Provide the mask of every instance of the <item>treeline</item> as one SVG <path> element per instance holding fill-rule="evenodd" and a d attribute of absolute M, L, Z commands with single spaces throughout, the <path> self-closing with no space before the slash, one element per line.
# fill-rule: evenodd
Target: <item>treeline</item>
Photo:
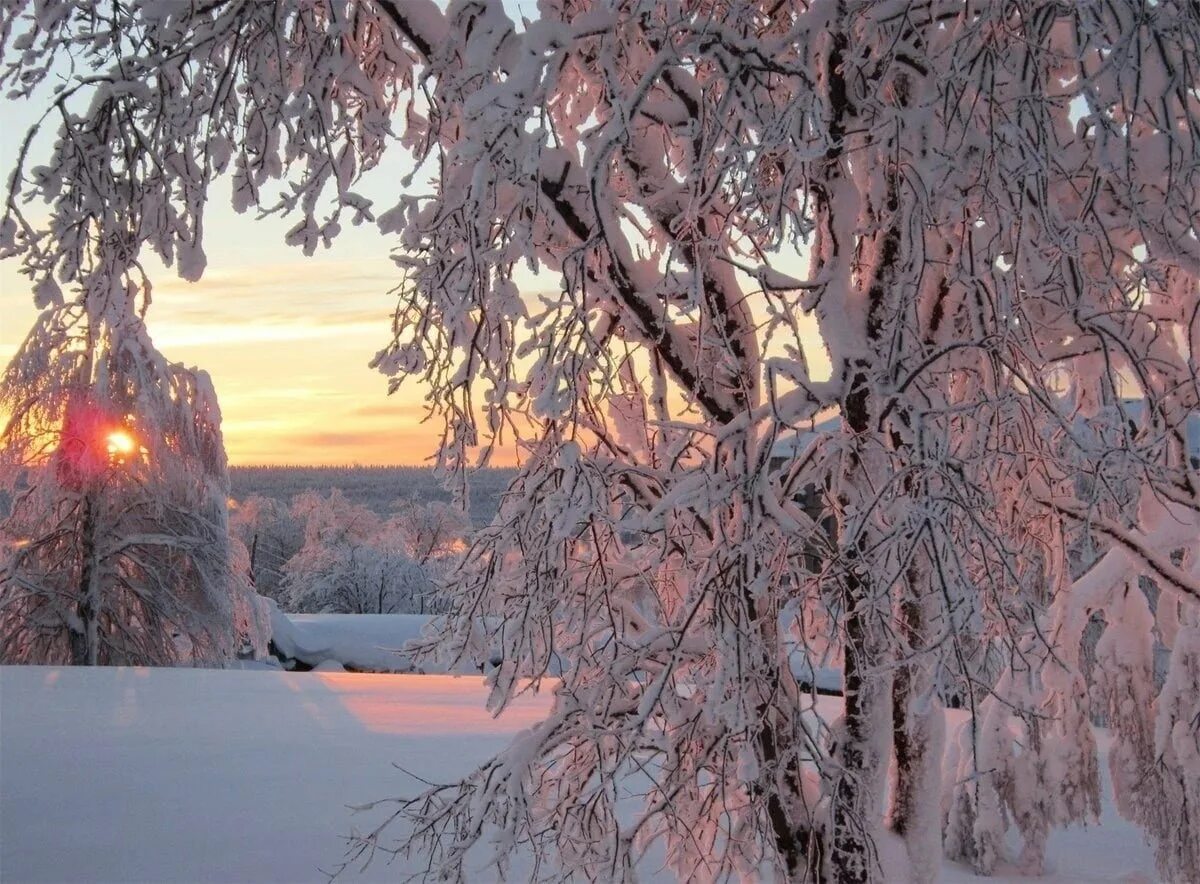
<path fill-rule="evenodd" d="M 311 490 L 327 494 L 338 488 L 349 502 L 365 506 L 383 517 L 389 514 L 398 499 L 450 503 L 451 496 L 432 467 L 402 466 L 351 466 L 246 466 L 230 468 L 231 495 L 239 502 L 255 495 L 287 503 L 301 493 Z M 477 526 L 489 523 L 498 508 L 501 495 L 515 474 L 513 469 L 492 468 L 477 471 L 470 476 L 469 513 L 471 523 Z"/>

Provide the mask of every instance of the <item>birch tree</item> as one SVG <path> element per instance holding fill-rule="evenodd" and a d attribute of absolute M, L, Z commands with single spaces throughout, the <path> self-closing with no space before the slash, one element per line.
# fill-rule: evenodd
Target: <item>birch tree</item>
<path fill-rule="evenodd" d="M 5 547 L 0 562 L 0 645 L 5 663 L 97 665 L 161 665 L 222 662 L 232 658 L 243 640 L 258 645 L 251 590 L 232 565 L 225 505 L 228 486 L 215 397 L 207 375 L 165 361 L 152 347 L 137 317 L 116 320 L 99 304 L 126 294 L 119 278 L 112 289 L 46 308 L 2 377 L 0 408 L 10 416 L 3 433 L 5 479 L 14 491 L 14 507 L 0 525 Z"/>
<path fill-rule="evenodd" d="M 261 648 L 261 617 L 242 575 L 232 566 L 227 517 L 228 479 L 216 397 L 207 374 L 166 361 L 153 346 L 143 321 L 152 288 L 139 259 L 144 233 L 168 219 L 152 205 L 160 186 L 152 171 L 166 161 L 141 140 L 121 79 L 102 78 L 55 88 L 50 110 L 60 121 L 47 164 L 30 170 L 25 165 L 36 128 L 22 144 L 0 224 L 0 256 L 20 259 L 40 314 L 0 382 L 4 478 L 9 489 L 21 489 L 1 530 L 6 541 L 0 566 L 0 635 L 5 663 L 154 664 L 227 661 L 239 648 L 239 639 Z M 39 53 L 35 45 L 45 26 L 75 31 L 79 10 L 38 3 L 33 21 L 19 20 L 25 4 L 7 4 L 0 25 L 5 57 L 4 81 L 18 93 L 39 83 L 46 70 L 26 67 Z M 197 273 L 195 253 L 184 246 L 172 251 L 185 275 Z M 39 197 L 48 207 L 27 218 L 20 206 Z M 110 31 L 105 51 L 124 51 L 114 32 Z M 88 102 L 80 109 L 71 104 L 75 96 Z"/>
<path fill-rule="evenodd" d="M 496 1 L 355 0 L 147 3 L 13 3 L 4 24 L 5 85 L 21 96 L 68 54 L 90 73 L 70 79 L 55 104 L 110 102 L 147 157 L 137 168 L 139 219 L 132 250 L 148 246 L 189 276 L 201 272 L 204 198 L 215 175 L 231 174 L 235 207 L 294 217 L 288 240 L 308 252 L 336 237 L 343 222 L 373 222 L 395 238 L 401 275 L 391 341 L 374 361 L 394 382 L 422 381 L 445 428 L 438 462 L 457 475 L 504 438 L 518 440 L 526 456 L 495 521 L 473 537 L 443 631 L 426 651 L 465 655 L 482 641 L 506 660 L 492 678 L 492 709 L 558 670 L 553 715 L 466 779 L 403 803 L 398 815 L 419 822 L 403 849 L 419 850 L 432 873 L 462 877 L 471 847 L 498 838 L 497 857 L 531 849 L 545 874 L 629 879 L 648 846 L 660 843 L 679 876 L 781 875 L 861 882 L 882 876 L 874 852 L 885 823 L 904 837 L 914 879 L 932 879 L 940 865 L 944 791 L 949 852 L 987 871 L 1003 856 L 1005 823 L 1016 821 L 1027 866 L 1039 866 L 1049 828 L 1094 814 L 1098 790 L 1084 679 L 1075 661 L 1081 622 L 1100 608 L 1149 628 L 1131 587 L 1143 576 L 1160 592 L 1157 631 L 1174 651 L 1162 689 L 1144 683 L 1144 639 L 1106 644 L 1104 678 L 1133 680 L 1156 720 L 1120 724 L 1118 761 L 1156 764 L 1181 831 L 1166 831 L 1132 794 L 1122 805 L 1156 837 L 1166 876 L 1193 865 L 1196 737 L 1197 474 L 1186 456 L 1184 424 L 1197 405 L 1199 103 L 1195 87 L 1200 24 L 1187 2 L 702 2 L 608 4 L 551 0 L 519 23 Z M 842 657 L 845 710 L 824 723 L 788 665 L 795 646 Z M 10 203 L 4 230 L 40 292 L 62 268 L 45 239 Z M 416 166 L 400 193 L 359 193 L 359 179 L 397 140 Z M 777 474 L 767 468 L 775 441 L 832 413 L 840 421 Z M 970 722 L 950 743 L 958 774 L 942 783 L 945 684 L 966 696 Z M 20 164 L 13 191 L 45 195 L 74 173 L 59 161 L 48 175 Z M 806 488 L 822 490 L 818 519 L 795 502 Z M 386 825 L 362 839 L 361 849 L 390 848 Z M 882 806 L 888 758 L 896 762 L 890 808 Z M 57 207 L 49 243 L 70 236 Z M 1087 566 L 1069 552 L 1094 541 Z M 1121 507 L 1132 484 L 1139 508 Z"/>

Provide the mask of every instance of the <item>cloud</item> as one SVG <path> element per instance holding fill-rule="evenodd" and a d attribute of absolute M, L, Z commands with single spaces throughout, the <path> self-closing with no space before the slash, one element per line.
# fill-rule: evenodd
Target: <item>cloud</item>
<path fill-rule="evenodd" d="M 424 463 L 437 447 L 437 436 L 423 428 L 406 428 L 401 431 L 361 431 L 301 433 L 287 438 L 287 456 L 281 458 L 270 455 L 267 457 L 285 462 L 318 463 L 417 464 Z M 250 462 L 245 453 L 238 456 L 238 462 Z"/>
<path fill-rule="evenodd" d="M 155 298 L 146 320 L 151 331 L 177 338 L 179 327 L 186 327 L 194 331 L 197 325 L 281 326 L 290 329 L 295 340 L 295 328 L 316 325 L 344 328 L 372 324 L 377 335 L 385 336 L 395 300 L 388 292 L 395 284 L 396 276 L 371 269 L 375 263 L 361 260 L 302 259 L 292 262 L 241 266 L 210 272 L 196 284 L 170 278 L 155 285 Z M 267 333 L 276 339 L 282 332 L 274 331 Z"/>
<path fill-rule="evenodd" d="M 152 341 L 160 349 L 208 346 L 225 346 L 255 343 L 287 342 L 325 339 L 336 333 L 328 322 L 317 324 L 311 321 L 276 323 L 255 321 L 198 323 L 188 325 L 150 324 Z M 333 324 L 338 335 L 343 337 L 349 333 L 367 336 L 380 333 L 383 323 L 377 320 L 372 322 L 353 322 Z"/>
<path fill-rule="evenodd" d="M 401 417 L 419 420 L 425 418 L 426 410 L 424 404 L 414 403 L 403 403 L 393 400 L 386 403 L 365 405 L 354 408 L 350 413 L 355 416 L 372 418 L 377 417 L 394 418 Z"/>
<path fill-rule="evenodd" d="M 398 277 L 394 266 L 384 251 L 377 260 L 358 258 L 334 258 L 324 254 L 311 258 L 298 255 L 295 260 L 268 262 L 225 260 L 220 264 L 211 266 L 199 281 L 191 282 L 169 273 L 156 276 L 155 290 L 182 294 L 199 292 L 210 287 L 229 289 L 261 291 L 275 285 L 302 283 L 306 289 L 315 281 L 323 280 L 332 283 L 385 283 L 392 286 Z"/>
<path fill-rule="evenodd" d="M 362 431 L 358 432 L 324 432 L 299 434 L 291 439 L 299 447 L 310 447 L 314 448 L 333 447 L 346 448 L 344 447 L 370 448 L 376 446 L 380 443 L 380 434 L 376 432 Z"/>

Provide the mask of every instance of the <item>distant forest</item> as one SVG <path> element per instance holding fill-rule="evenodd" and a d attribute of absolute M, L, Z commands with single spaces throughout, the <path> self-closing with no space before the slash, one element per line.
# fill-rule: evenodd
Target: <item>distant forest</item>
<path fill-rule="evenodd" d="M 443 487 L 433 468 L 408 466 L 381 467 L 377 466 L 256 466 L 230 468 L 231 495 L 240 501 L 255 494 L 289 503 L 293 497 L 307 490 L 313 490 L 325 494 L 336 487 L 351 501 L 366 506 L 381 516 L 391 514 L 398 499 L 410 499 L 423 502 L 450 501 L 451 496 Z M 472 523 L 477 526 L 489 523 L 499 505 L 500 497 L 515 473 L 511 468 L 492 468 L 473 472 L 470 483 L 470 515 Z"/>

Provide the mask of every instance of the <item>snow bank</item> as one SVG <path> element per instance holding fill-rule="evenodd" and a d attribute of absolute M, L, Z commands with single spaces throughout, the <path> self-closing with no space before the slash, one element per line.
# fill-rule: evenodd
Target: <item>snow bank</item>
<path fill-rule="evenodd" d="M 324 663 L 335 662 L 348 669 L 364 672 L 405 673 L 414 671 L 409 658 L 402 651 L 404 644 L 417 637 L 430 618 L 424 615 L 311 615 L 285 614 L 272 604 L 271 618 L 272 641 L 279 653 L 285 657 L 315 668 Z"/>
<path fill-rule="evenodd" d="M 303 667 L 329 671 L 333 663 L 348 671 L 372 673 L 444 674 L 451 671 L 457 674 L 473 675 L 484 672 L 498 661 L 464 661 L 452 670 L 440 664 L 425 662 L 417 669 L 403 649 L 406 643 L 420 636 L 423 629 L 433 618 L 429 615 L 389 614 L 284 614 L 271 602 L 272 642 L 276 651 L 284 658 L 302 663 Z"/>
<path fill-rule="evenodd" d="M 221 670 L 0 667 L 0 873 L 6 881 L 318 882 L 343 859 L 345 833 L 378 823 L 380 815 L 352 815 L 346 806 L 415 791 L 413 782 L 393 766 L 398 765 L 432 781 L 448 781 L 466 772 L 549 711 L 548 697 L 522 697 L 498 720 L 484 711 L 486 693 L 481 677 L 380 675 Z M 1101 826 L 1054 833 L 1047 857 L 1051 881 L 1155 881 L 1152 853 L 1136 830 L 1105 807 Z M 351 883 L 400 880 L 419 866 L 380 857 L 361 875 L 350 869 L 341 880 Z M 889 835 L 879 847 L 887 881 L 906 880 L 903 845 Z M 978 879 L 962 866 L 946 865 L 942 882 L 1022 880 L 1006 867 L 998 878 Z M 836 712 L 837 699 L 821 698 L 824 713 Z M 660 880 L 657 864 L 642 871 L 646 880 Z"/>

